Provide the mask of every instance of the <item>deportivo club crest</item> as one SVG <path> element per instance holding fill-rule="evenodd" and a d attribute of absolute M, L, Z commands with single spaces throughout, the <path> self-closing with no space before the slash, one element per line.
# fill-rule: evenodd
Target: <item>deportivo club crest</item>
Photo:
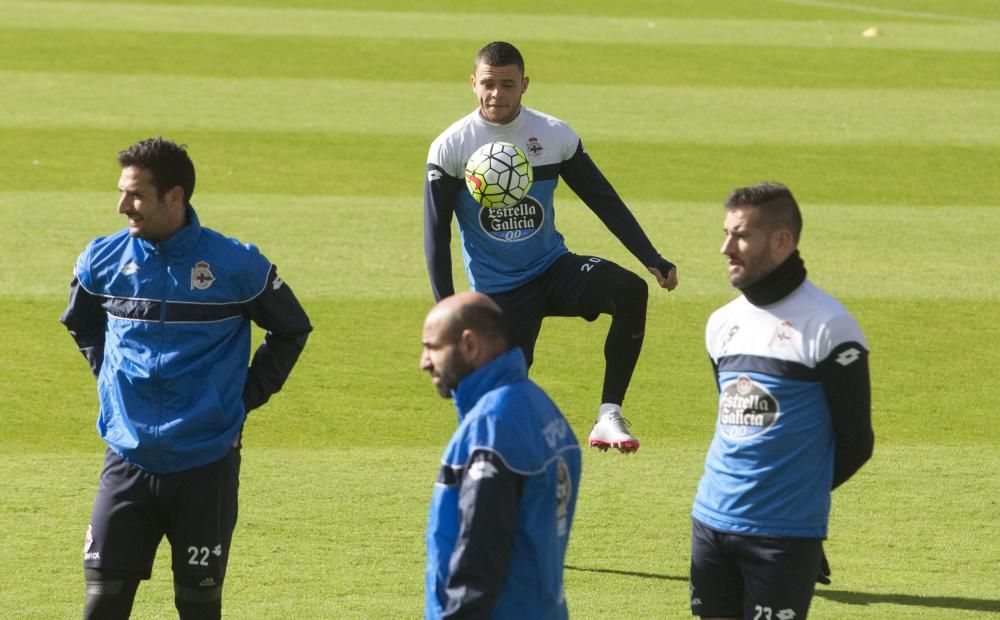
<path fill-rule="evenodd" d="M 536 137 L 532 137 L 527 140 L 526 149 L 527 153 L 532 156 L 538 156 L 544 149 Z"/>
<path fill-rule="evenodd" d="M 215 282 L 215 277 L 212 272 L 208 263 L 203 261 L 198 261 L 192 269 L 191 274 L 191 290 L 197 289 L 202 290 L 209 288 Z"/>
<path fill-rule="evenodd" d="M 788 346 L 797 342 L 800 338 L 793 325 L 787 321 L 782 321 L 777 327 L 770 343 L 772 347 Z"/>

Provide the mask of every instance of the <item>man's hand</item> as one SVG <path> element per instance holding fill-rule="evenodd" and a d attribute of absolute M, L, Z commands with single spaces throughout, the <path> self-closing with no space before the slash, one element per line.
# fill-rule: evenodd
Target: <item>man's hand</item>
<path fill-rule="evenodd" d="M 659 285 L 671 292 L 678 284 L 676 267 L 672 266 L 666 276 L 657 267 L 647 267 L 648 271 L 654 275 Z"/>

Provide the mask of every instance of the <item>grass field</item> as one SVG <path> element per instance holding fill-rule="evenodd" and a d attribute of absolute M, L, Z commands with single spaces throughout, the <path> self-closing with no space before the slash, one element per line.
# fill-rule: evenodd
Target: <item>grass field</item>
<path fill-rule="evenodd" d="M 873 461 L 836 494 L 827 549 L 835 581 L 816 590 L 813 618 L 1000 618 L 1000 543 L 992 530 L 1000 510 L 1000 438 L 995 400 L 1000 381 L 1000 4 L 991 0 L 762 0 L 508 1 L 500 7 L 410 0 L 165 0 L 161 3 L 1 0 L 0 13 L 0 331 L 2 335 L 0 420 L 0 618 L 78 618 L 83 596 L 80 551 L 104 449 L 94 430 L 97 396 L 85 364 L 59 322 L 75 256 L 91 238 L 118 229 L 115 152 L 140 139 L 161 134 L 188 145 L 200 177 L 193 201 L 206 225 L 259 245 L 302 299 L 317 329 L 284 391 L 251 417 L 246 430 L 240 514 L 223 606 L 231 618 L 416 618 L 422 614 L 423 528 L 438 459 L 456 418 L 418 369 L 420 323 L 431 302 L 422 254 L 422 177 L 427 147 L 436 134 L 475 105 L 467 80 L 475 50 L 492 39 L 510 39 L 524 51 L 532 82 L 524 103 L 569 120 L 662 252 L 679 265 L 680 288 L 651 297 L 647 341 L 625 408 L 644 447 L 634 458 L 588 452 L 565 577 L 570 610 L 574 618 L 687 618 L 689 510 L 714 422 L 714 386 L 704 350 L 703 328 L 710 311 L 732 298 L 719 254 L 723 198 L 731 188 L 765 179 L 787 182 L 803 206 L 806 225 L 801 250 L 812 279 L 842 300 L 859 320 L 871 345 L 876 449 Z M 582 441 L 597 409 L 606 317 L 596 323 L 550 318 L 542 332 L 532 376 L 560 403 Z M 640 267 L 570 192 L 560 189 L 558 220 L 570 248 Z M 170 574 L 163 547 L 151 580 L 140 588 L 134 618 L 172 617 Z"/>

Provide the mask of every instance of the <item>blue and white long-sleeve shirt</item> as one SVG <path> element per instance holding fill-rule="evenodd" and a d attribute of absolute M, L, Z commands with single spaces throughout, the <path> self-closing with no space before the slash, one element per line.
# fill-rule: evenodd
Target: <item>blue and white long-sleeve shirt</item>
<path fill-rule="evenodd" d="M 706 327 L 706 343 L 720 389 L 716 427 L 694 503 L 692 518 L 717 530 L 751 535 L 815 538 L 826 538 L 832 489 L 847 480 L 871 455 L 874 438 L 871 426 L 868 345 L 857 323 L 840 303 L 806 279 L 791 292 L 776 302 L 757 306 L 743 295 L 713 313 Z"/>
<path fill-rule="evenodd" d="M 516 118 L 505 124 L 496 124 L 483 119 L 478 109 L 456 122 L 435 139 L 429 150 L 424 190 L 424 246 L 433 295 L 438 300 L 454 293 L 450 247 L 452 217 L 457 218 L 466 272 L 472 290 L 487 293 L 511 290 L 537 277 L 568 251 L 561 234 L 556 228 L 553 198 L 560 176 L 644 266 L 659 268 L 665 277 L 673 265 L 659 255 L 630 211 L 587 153 L 575 131 L 563 120 L 523 106 Z M 477 203 L 466 190 L 464 172 L 467 160 L 481 146 L 494 140 L 516 144 L 524 151 L 533 168 L 534 181 L 526 197 L 514 207 L 492 210 Z"/>

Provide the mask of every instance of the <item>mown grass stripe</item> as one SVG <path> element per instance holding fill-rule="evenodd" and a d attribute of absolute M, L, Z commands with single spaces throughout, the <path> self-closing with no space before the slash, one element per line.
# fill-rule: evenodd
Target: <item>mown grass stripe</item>
<path fill-rule="evenodd" d="M 421 208 L 418 198 L 406 196 L 266 195 L 197 193 L 194 202 L 205 225 L 260 246 L 281 269 L 284 276 L 304 298 L 366 298 L 419 297 L 429 291 L 423 257 Z M 816 204 L 808 194 L 798 192 L 808 223 L 801 250 L 821 283 L 837 293 L 860 298 L 911 299 L 975 299 L 1000 301 L 1000 259 L 992 249 L 992 240 L 1000 230 L 1000 208 L 951 205 L 937 210 L 909 206 Z M 0 288 L 10 297 L 62 296 L 77 254 L 90 239 L 124 227 L 124 218 L 115 212 L 116 194 L 110 187 L 108 192 L 0 192 L 0 228 L 45 231 L 52 248 L 41 254 L 31 252 L 38 240 L 29 235 L 12 235 L 0 260 Z M 717 251 L 721 241 L 722 201 L 726 194 L 720 193 L 713 202 L 633 201 L 630 206 L 662 253 L 683 266 L 685 298 L 723 298 L 731 291 L 722 275 L 723 261 Z M 558 212 L 559 226 L 572 250 L 604 256 L 635 270 L 642 267 L 583 205 L 569 196 L 561 197 Z M 920 254 L 883 259 L 886 240 L 901 237 Z M 455 282 L 465 286 L 456 236 L 453 246 Z M 314 278 L 315 273 L 351 274 L 351 278 Z M 24 211 L 25 204 L 51 205 L 44 209 Z M 29 278 L 24 275 L 25 256 L 31 256 Z"/>
<path fill-rule="evenodd" d="M 1000 23 L 983 23 L 954 25 L 893 22 L 882 24 L 885 37 L 865 38 L 861 33 L 871 23 L 784 20 L 635 18 L 559 15 L 505 14 L 502 19 L 485 13 L 396 12 L 197 6 L 62 3 L 13 0 L 6 3 L 2 26 L 47 30 L 84 29 L 131 32 L 187 32 L 318 37 L 357 36 L 380 38 L 441 39 L 477 41 L 510 38 L 522 41 L 535 40 L 643 44 L 708 44 L 737 41 L 746 46 L 837 47 L 868 47 L 926 49 L 1000 50 Z"/>
<path fill-rule="evenodd" d="M 276 133 L 233 132 L 181 129 L 149 121 L 138 121 L 134 127 L 115 129 L 45 128 L 0 128 L 0 142 L 6 146 L 0 173 L 0 187 L 9 190 L 77 190 L 86 192 L 105 188 L 114 193 L 119 173 L 113 154 L 134 141 L 163 133 L 189 146 L 199 168 L 198 193 L 398 195 L 409 198 L 419 211 L 427 148 L 434 134 L 377 136 L 353 133 L 284 132 Z M 807 203 L 855 205 L 911 205 L 942 209 L 950 205 L 1000 206 L 1000 188 L 983 162 L 1000 161 L 1000 147 L 931 145 L 867 144 L 863 145 L 793 144 L 758 144 L 640 143 L 592 139 L 582 132 L 588 151 L 627 201 L 688 201 L 707 204 L 718 200 L 734 186 L 765 179 L 782 180 L 798 191 Z"/>
<path fill-rule="evenodd" d="M 594 17 L 646 17 L 732 19 L 760 19 L 848 21 L 858 19 L 858 14 L 843 10 L 846 2 L 826 7 L 778 2 L 735 2 L 731 0 L 630 0 L 625 3 L 609 3 L 604 0 L 549 0 L 542 5 L 534 0 L 507 0 L 501 5 L 477 6 L 477 10 L 499 21 L 510 14 L 568 15 Z M 896 11 L 894 18 L 902 21 L 925 22 L 927 17 L 907 16 L 906 12 L 919 12 L 1000 21 L 1000 9 L 994 0 L 963 0 L 960 4 L 947 0 L 873 0 L 882 8 Z M 449 0 L 336 0 L 336 9 L 372 12 L 438 12 L 448 14 L 469 14 L 469 6 Z M 330 10 L 331 0 L 288 0 L 279 4 L 271 0 L 212 0 L 212 6 L 250 8 L 259 7 Z M 204 0 L 158 0 L 157 4 L 182 7 L 205 5 Z M 117 0 L 117 5 L 150 5 L 149 0 Z M 59 4 L 93 4 L 95 0 L 50 0 Z M 853 0 L 850 6 L 857 6 L 860 0 Z"/>
<path fill-rule="evenodd" d="M 922 11 L 891 9 L 870 5 L 862 5 L 844 2 L 836 2 L 820 0 L 772 0 L 776 2 L 798 5 L 877 15 L 923 19 L 935 21 L 972 23 L 977 24 L 996 24 L 1000 23 L 991 19 L 952 14 L 926 12 Z"/>
<path fill-rule="evenodd" d="M 43 37 L 35 30 L 0 28 L 0 70 L 68 73 L 141 75 L 159 71 L 175 75 L 245 78 L 365 79 L 398 82 L 437 82 L 464 83 L 471 70 L 471 55 L 477 45 L 469 44 L 466 54 L 456 54 L 454 40 L 425 40 L 416 45 L 409 39 L 354 37 L 305 38 L 293 36 L 269 36 L 67 30 L 48 31 Z M 634 84 L 638 75 L 645 86 L 703 86 L 793 88 L 966 89 L 1000 89 L 1000 52 L 859 48 L 832 50 L 818 48 L 744 47 L 739 44 L 625 46 L 612 44 L 529 41 L 522 46 L 528 59 L 527 71 L 534 84 L 541 86 L 580 82 L 584 66 L 588 85 Z"/>
<path fill-rule="evenodd" d="M 695 142 L 703 144 L 756 143 L 870 144 L 889 142 L 899 144 L 1000 145 L 1000 91 L 877 90 L 565 85 L 541 85 L 525 98 L 526 104 L 575 121 L 574 128 L 590 139 L 646 143 Z M 475 105 L 466 83 L 401 83 L 357 80 L 233 79 L 174 76 L 171 89 L 149 88 L 154 76 L 0 72 L 0 79 L 13 95 L 0 101 L 0 127 L 58 127 L 125 128 L 152 121 L 172 130 L 216 130 L 270 132 L 355 132 L 369 136 L 406 134 L 433 136 Z M 399 92 L 422 102 L 420 113 L 399 103 Z"/>

